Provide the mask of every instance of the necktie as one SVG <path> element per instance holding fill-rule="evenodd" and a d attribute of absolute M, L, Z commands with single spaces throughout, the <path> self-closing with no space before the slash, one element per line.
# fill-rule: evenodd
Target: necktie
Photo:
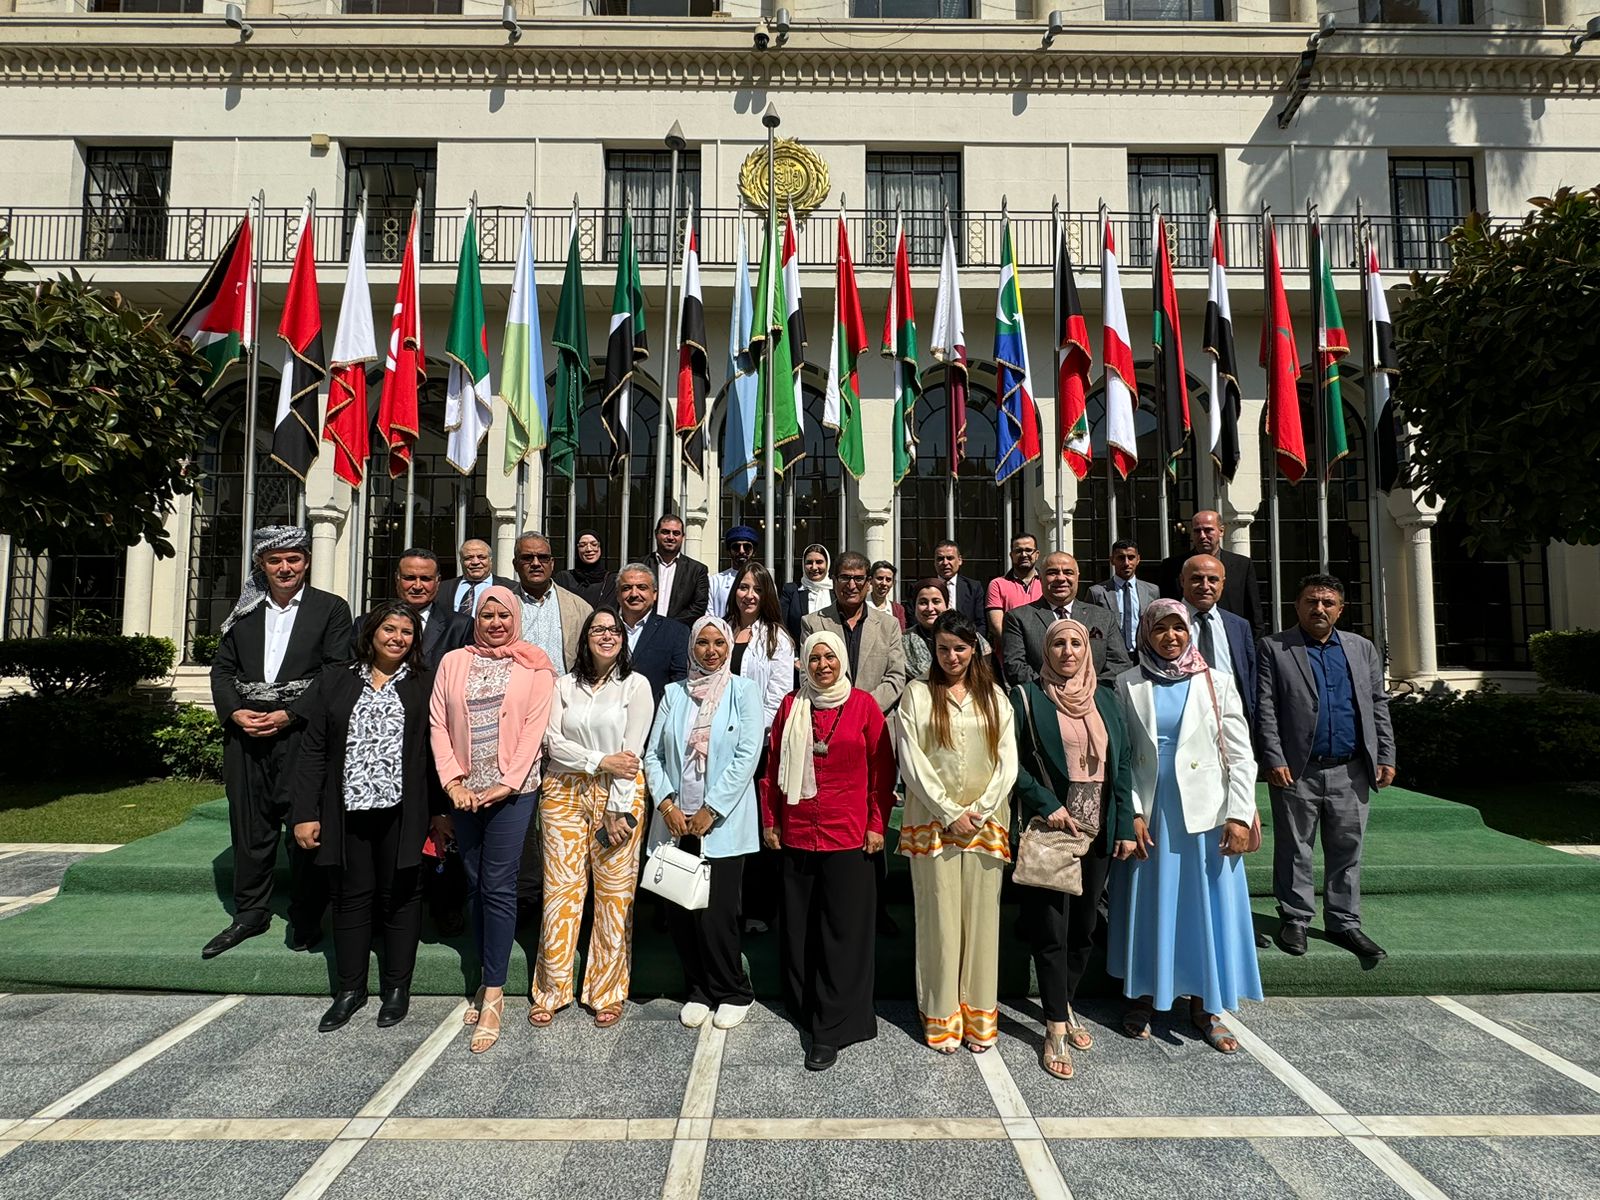
<path fill-rule="evenodd" d="M 1137 615 L 1135 611 L 1137 606 L 1134 581 L 1128 580 L 1122 583 L 1123 599 L 1123 635 L 1127 646 L 1130 651 L 1134 650 L 1136 635 L 1135 631 Z"/>
<path fill-rule="evenodd" d="M 471 582 L 467 582 L 463 593 L 458 605 L 458 612 L 462 615 L 471 616 L 473 612 L 473 604 L 476 588 Z"/>
<path fill-rule="evenodd" d="M 1217 661 L 1211 611 L 1197 613 L 1197 619 L 1200 623 L 1200 651 L 1208 666 L 1215 667 Z"/>
<path fill-rule="evenodd" d="M 1055 615 L 1058 620 L 1065 620 L 1070 619 L 1070 606 L 1066 605 L 1062 605 L 1055 608 Z"/>

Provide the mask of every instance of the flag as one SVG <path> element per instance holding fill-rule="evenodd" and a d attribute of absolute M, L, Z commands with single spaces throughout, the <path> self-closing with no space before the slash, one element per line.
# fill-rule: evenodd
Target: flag
<path fill-rule="evenodd" d="M 1223 478 L 1232 483 L 1240 461 L 1239 423 L 1242 411 L 1223 243 L 1219 220 L 1214 210 L 1210 213 L 1211 256 L 1204 326 L 1204 348 L 1211 357 L 1210 378 L 1206 403 L 1209 414 L 1206 446 Z"/>
<path fill-rule="evenodd" d="M 1152 284 L 1154 304 L 1152 318 L 1156 405 L 1166 460 L 1164 466 L 1169 476 L 1176 478 L 1176 465 L 1189 435 L 1191 425 L 1181 331 L 1166 228 L 1158 212 L 1153 216 L 1155 249 Z"/>
<path fill-rule="evenodd" d="M 678 371 L 675 428 L 680 439 L 683 461 L 699 475 L 704 475 L 704 427 L 709 380 L 706 326 L 699 270 L 698 245 L 691 206 L 686 216 L 679 326 Z"/>
<path fill-rule="evenodd" d="M 1039 459 L 1041 453 L 1037 411 L 1034 398 L 1026 341 L 1026 331 L 1009 219 L 1002 216 L 1001 265 L 997 301 L 994 357 L 998 380 L 999 420 L 997 426 L 996 483 L 1002 484 L 1026 465 Z"/>
<path fill-rule="evenodd" d="M 369 434 L 371 421 L 367 391 L 367 365 L 377 359 L 374 323 L 365 262 L 366 213 L 364 205 L 359 208 L 353 225 L 345 284 L 334 341 L 324 439 L 334 444 L 334 473 L 351 487 L 361 487 L 370 451 Z"/>
<path fill-rule="evenodd" d="M 782 447 L 801 438 L 800 416 L 796 392 L 793 347 L 787 332 L 788 305 L 785 295 L 785 277 L 775 225 L 769 222 L 758 277 L 752 323 L 752 352 L 758 364 L 757 404 L 752 444 L 758 457 L 766 452 L 767 403 L 770 393 L 774 444 L 779 452 L 773 463 L 774 470 L 781 473 L 785 466 Z"/>
<path fill-rule="evenodd" d="M 501 395 L 508 417 L 503 471 L 509 476 L 523 460 L 545 448 L 549 440 L 549 402 L 546 387 L 535 268 L 533 219 L 531 210 L 525 212 L 507 316 L 503 346 Z"/>
<path fill-rule="evenodd" d="M 892 479 L 896 487 L 910 473 L 914 465 L 916 446 L 915 404 L 921 392 L 917 372 L 918 354 L 914 308 L 910 282 L 907 244 L 900 216 L 897 210 L 894 266 L 891 289 L 881 342 L 881 355 L 894 360 L 894 394 Z"/>
<path fill-rule="evenodd" d="M 739 497 L 747 496 L 757 474 L 754 434 L 756 424 L 758 380 L 751 350 L 753 309 L 747 247 L 743 223 L 740 219 L 733 294 L 731 305 L 727 367 L 728 377 L 724 393 L 727 408 L 721 450 L 721 470 L 724 479 Z"/>
<path fill-rule="evenodd" d="M 1309 228 L 1312 250 L 1312 285 L 1317 291 L 1317 369 L 1322 386 L 1323 417 L 1320 430 L 1322 441 L 1318 448 L 1319 466 L 1323 480 L 1331 479 L 1335 463 L 1348 455 L 1339 363 L 1350 351 L 1319 220 L 1313 215 Z"/>
<path fill-rule="evenodd" d="M 419 393 L 426 380 L 426 362 L 422 333 L 419 284 L 419 243 L 420 205 L 414 207 L 405 245 L 393 314 L 378 413 L 378 429 L 388 451 L 390 477 L 395 478 L 405 474 L 411 459 L 419 427 Z"/>
<path fill-rule="evenodd" d="M 945 233 L 930 350 L 934 359 L 946 366 L 945 388 L 949 422 L 949 462 L 951 476 L 958 476 L 960 463 L 964 457 L 967 425 L 966 406 L 969 379 L 968 356 L 961 303 L 959 273 L 952 233 L 946 213 Z"/>
<path fill-rule="evenodd" d="M 302 209 L 296 251 L 277 335 L 285 342 L 271 457 L 303 482 L 318 454 L 320 439 L 319 391 L 327 375 L 314 252 L 314 207 L 309 203 Z"/>
<path fill-rule="evenodd" d="M 468 209 L 463 232 L 446 352 L 449 363 L 444 426 L 447 434 L 446 460 L 465 476 L 476 470 L 479 447 L 492 422 L 490 366 L 487 350 L 487 327 L 481 285 L 475 205 Z"/>
<path fill-rule="evenodd" d="M 589 356 L 577 209 L 575 205 L 570 226 L 568 255 L 558 307 L 553 342 L 557 357 L 554 401 L 552 406 L 549 434 L 549 466 L 552 474 L 573 480 L 579 441 L 579 429 L 589 378 Z"/>
<path fill-rule="evenodd" d="M 1259 362 L 1266 372 L 1267 398 L 1266 428 L 1273 445 L 1278 468 L 1291 484 L 1297 484 L 1305 475 L 1306 459 L 1297 382 L 1300 376 L 1300 365 L 1280 266 L 1275 227 L 1270 217 L 1264 217 L 1264 230 L 1267 246 L 1265 258 L 1265 302 Z"/>
<path fill-rule="evenodd" d="M 603 386 L 601 416 L 612 443 L 609 473 L 612 478 L 625 478 L 629 475 L 634 372 L 636 363 L 648 357 L 644 298 L 634 248 L 630 213 L 625 207 L 616 271 Z"/>
<path fill-rule="evenodd" d="M 836 431 L 837 451 L 842 467 L 859 480 L 865 472 L 859 373 L 859 361 L 870 345 L 859 296 L 843 210 L 837 218 L 835 295 L 832 342 L 824 404 L 823 425 Z"/>
<path fill-rule="evenodd" d="M 1369 243 L 1364 283 L 1367 305 L 1367 327 L 1364 335 L 1368 338 L 1370 365 L 1367 386 L 1376 439 L 1376 488 L 1387 493 L 1398 484 L 1403 463 L 1401 428 L 1397 409 L 1392 394 L 1392 382 L 1398 366 L 1388 306 L 1383 288 L 1376 248 Z"/>
<path fill-rule="evenodd" d="M 249 352 L 252 333 L 253 297 L 251 286 L 252 256 L 252 232 L 250 220 L 246 214 L 199 285 L 168 327 L 175 336 L 185 339 L 210 367 L 205 387 L 208 391 L 221 381 L 229 365 L 246 357 Z"/>
<path fill-rule="evenodd" d="M 1092 466 L 1092 450 L 1086 400 L 1090 381 L 1091 359 L 1088 330 L 1076 284 L 1063 223 L 1058 232 L 1054 277 L 1056 304 L 1060 325 L 1057 331 L 1057 381 L 1058 425 L 1061 432 L 1061 455 L 1078 480 L 1086 478 Z"/>
<path fill-rule="evenodd" d="M 782 263 L 785 330 L 794 377 L 795 414 L 799 445 L 785 457 L 786 465 L 803 455 L 803 441 L 805 417 L 803 391 L 799 383 L 799 372 L 803 364 L 807 339 L 802 304 L 801 284 L 797 251 L 795 213 L 791 202 L 788 207 L 784 236 Z"/>
<path fill-rule="evenodd" d="M 1138 465 L 1135 419 L 1138 401 L 1133 357 L 1121 287 L 1113 230 L 1108 217 L 1102 209 L 1103 240 L 1102 248 L 1103 335 L 1102 358 L 1105 370 L 1104 393 L 1106 413 L 1106 438 L 1112 462 L 1124 480 Z"/>

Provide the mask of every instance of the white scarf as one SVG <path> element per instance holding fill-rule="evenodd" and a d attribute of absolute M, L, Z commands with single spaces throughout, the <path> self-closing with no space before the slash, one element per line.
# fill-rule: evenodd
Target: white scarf
<path fill-rule="evenodd" d="M 809 636 L 804 642 L 799 659 L 803 674 L 786 722 L 780 744 L 779 786 L 788 804 L 794 804 L 817 795 L 815 768 L 813 719 L 815 709 L 837 709 L 846 702 L 852 689 L 846 668 L 847 654 L 843 639 L 836 633 L 824 629 Z M 826 689 L 819 688 L 810 673 L 809 664 L 811 653 L 819 645 L 827 645 L 838 659 L 840 671 L 834 683 Z"/>

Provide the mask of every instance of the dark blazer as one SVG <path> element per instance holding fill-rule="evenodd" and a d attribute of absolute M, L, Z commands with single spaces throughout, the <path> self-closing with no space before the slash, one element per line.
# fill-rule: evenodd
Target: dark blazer
<path fill-rule="evenodd" d="M 1315 733 L 1318 695 L 1306 648 L 1308 639 L 1298 626 L 1262 639 L 1258 645 L 1259 665 L 1257 680 L 1256 725 L 1262 765 L 1267 768 L 1287 766 L 1298 781 L 1307 766 Z M 1373 644 L 1362 636 L 1342 630 L 1337 633 L 1349 665 L 1357 723 L 1357 756 L 1367 768 L 1370 786 L 1376 787 L 1378 767 L 1395 765 L 1395 746 L 1381 662 Z"/>
<path fill-rule="evenodd" d="M 1257 677 L 1257 659 L 1256 642 L 1248 621 L 1234 613 L 1223 611 L 1219 606 L 1215 611 L 1220 616 L 1227 640 L 1230 661 L 1243 704 L 1246 718 L 1254 732 L 1254 718 L 1256 703 L 1255 689 Z"/>
<path fill-rule="evenodd" d="M 365 684 L 354 662 L 327 667 L 312 694 L 315 698 L 306 714 L 306 727 L 300 741 L 291 796 L 291 823 L 321 822 L 320 845 L 314 856 L 319 866 L 342 866 L 345 810 L 343 784 L 350 719 Z M 429 705 L 433 683 L 433 672 L 426 668 L 409 673 L 395 685 L 406 716 L 402 746 L 402 784 L 398 868 L 418 866 L 431 815 L 446 811 L 445 800 L 431 763 Z"/>
<path fill-rule="evenodd" d="M 1215 555 L 1223 564 L 1226 575 L 1223 592 L 1217 607 L 1242 617 L 1250 623 L 1253 634 L 1259 639 L 1267 630 L 1259 587 L 1252 560 L 1245 556 L 1222 549 Z M 1158 577 L 1161 597 L 1183 600 L 1180 575 L 1183 564 L 1198 552 L 1187 548 L 1168 557 L 1160 564 Z"/>
<path fill-rule="evenodd" d="M 444 654 L 469 644 L 474 639 L 474 620 L 455 611 L 444 597 L 443 589 L 430 607 L 423 633 L 423 656 L 430 671 L 436 669 Z M 364 614 L 355 621 L 350 640 L 349 658 L 356 658 L 360 635 L 369 614 Z"/>
<path fill-rule="evenodd" d="M 793 640 L 797 655 L 804 639 L 802 624 L 804 617 L 809 615 L 804 609 L 804 590 L 798 581 L 790 581 L 782 586 L 780 593 L 780 603 L 784 625 Z"/>
<path fill-rule="evenodd" d="M 681 553 L 677 558 L 671 594 L 668 600 L 668 617 L 689 626 L 706 614 L 710 588 L 708 569 L 704 564 Z M 656 572 L 659 586 L 661 566 L 659 554 L 653 551 L 643 560 Z"/>
<path fill-rule="evenodd" d="M 1014 794 L 1018 826 L 1023 826 L 1031 817 L 1047 818 L 1063 805 L 1070 778 L 1056 707 L 1035 682 L 1010 689 L 1018 748 L 1018 774 Z M 1128 737 L 1116 690 L 1096 688 L 1095 705 L 1107 731 L 1107 756 L 1104 787 L 1111 791 L 1106 803 L 1109 817 L 1102 832 L 1109 852 L 1117 840 L 1133 840 L 1132 766 Z M 1031 709 L 1032 722 L 1026 717 Z"/>
<path fill-rule="evenodd" d="M 306 585 L 278 674 L 280 681 L 317 678 L 325 666 L 348 660 L 352 623 L 347 602 L 332 594 Z M 265 603 L 234 624 L 221 638 L 211 667 L 210 676 L 214 707 L 227 736 L 240 732 L 229 718 L 242 707 L 265 712 L 282 706 L 244 700 L 238 685 L 242 682 L 261 682 L 264 677 L 265 630 Z M 315 691 L 314 686 L 287 707 L 294 716 L 303 717 Z"/>
<path fill-rule="evenodd" d="M 555 584 L 582 598 L 594 608 L 605 607 L 615 607 L 617 603 L 617 577 L 615 572 L 607 572 L 598 584 L 584 584 L 569 570 L 562 570 L 555 575 L 554 580 Z"/>
<path fill-rule="evenodd" d="M 458 587 L 463 581 L 465 577 L 456 577 L 445 581 L 441 584 L 438 594 L 439 599 L 444 600 L 453 611 L 458 611 L 455 606 Z M 490 580 L 492 585 L 507 587 L 515 591 L 518 582 L 514 579 L 492 574 Z"/>
<path fill-rule="evenodd" d="M 987 631 L 986 603 L 986 586 L 963 575 L 957 574 L 956 603 L 952 606 L 972 620 L 980 633 Z"/>
<path fill-rule="evenodd" d="M 652 612 L 647 615 L 636 647 L 630 653 L 631 669 L 641 674 L 649 681 L 655 704 L 659 707 L 666 685 L 686 678 L 689 647 L 689 626 Z"/>
<path fill-rule="evenodd" d="M 1055 619 L 1054 612 L 1047 600 L 1042 600 L 1010 610 L 1003 620 L 1002 646 L 1005 679 L 1010 685 L 1018 685 L 1036 681 L 1043 659 L 1045 632 Z M 1113 687 L 1118 675 L 1132 667 L 1133 662 L 1116 627 L 1116 618 L 1111 612 L 1080 597 L 1072 605 L 1073 618 L 1089 628 L 1091 653 L 1100 686 Z"/>

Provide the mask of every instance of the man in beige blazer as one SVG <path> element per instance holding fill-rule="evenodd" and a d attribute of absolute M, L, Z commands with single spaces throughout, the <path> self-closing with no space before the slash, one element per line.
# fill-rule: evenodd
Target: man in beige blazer
<path fill-rule="evenodd" d="M 587 601 L 553 582 L 554 560 L 549 541 L 540 533 L 530 531 L 520 535 L 515 543 L 514 565 L 518 578 L 517 596 L 522 605 L 522 637 L 544 650 L 551 660 L 558 675 L 570 670 L 578 652 L 580 628 L 592 607 Z"/>
<path fill-rule="evenodd" d="M 885 713 L 895 708 L 905 685 L 907 672 L 901 631 L 895 618 L 865 603 L 868 588 L 869 560 L 859 552 L 848 551 L 838 557 L 833 565 L 835 603 L 802 618 L 803 636 L 826 630 L 839 634 L 846 644 L 850 677 L 854 687 L 870 693 Z"/>

